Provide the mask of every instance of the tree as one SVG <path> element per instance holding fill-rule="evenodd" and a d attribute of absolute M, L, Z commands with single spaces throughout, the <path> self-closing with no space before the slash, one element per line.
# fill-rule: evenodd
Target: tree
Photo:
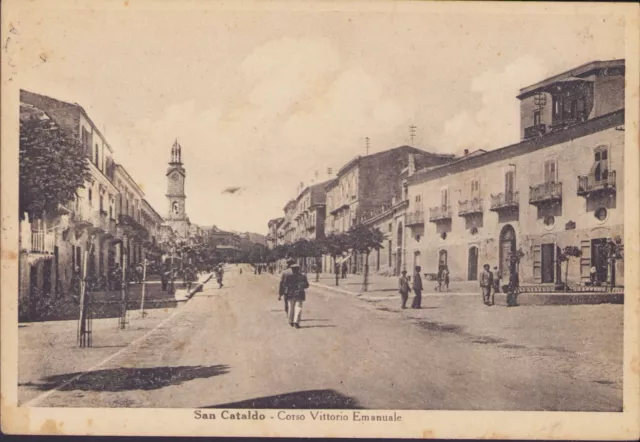
<path fill-rule="evenodd" d="M 358 224 L 350 228 L 347 233 L 349 246 L 354 252 L 365 254 L 365 265 L 363 283 L 363 291 L 368 291 L 369 260 L 369 255 L 372 250 L 379 250 L 383 247 L 384 235 L 378 228 L 374 228 L 360 224 Z"/>
<path fill-rule="evenodd" d="M 566 261 L 565 268 L 565 276 L 563 286 L 565 291 L 569 291 L 568 280 L 568 271 L 570 258 L 574 257 L 579 258 L 582 254 L 580 248 L 573 246 L 567 246 L 563 249 L 562 249 L 558 255 L 558 261 L 561 263 Z"/>
<path fill-rule="evenodd" d="M 41 219 L 46 213 L 56 213 L 60 205 L 66 205 L 76 197 L 78 188 L 84 187 L 84 183 L 90 179 L 89 168 L 83 145 L 71 132 L 59 126 L 43 113 L 32 113 L 20 117 L 19 174 L 19 207 L 21 220 L 27 212 L 31 218 Z"/>
<path fill-rule="evenodd" d="M 323 246 L 322 247 L 324 251 L 332 257 L 334 265 L 335 279 L 335 285 L 338 286 L 339 284 L 339 270 L 337 267 L 337 257 L 342 255 L 345 252 L 349 250 L 349 242 L 348 238 L 346 234 L 334 234 L 332 233 L 325 238 L 322 242 Z"/>

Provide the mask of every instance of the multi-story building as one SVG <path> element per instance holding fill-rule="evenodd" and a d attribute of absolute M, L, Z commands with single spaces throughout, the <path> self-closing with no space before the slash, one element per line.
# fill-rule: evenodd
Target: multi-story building
<path fill-rule="evenodd" d="M 269 220 L 268 225 L 268 232 L 266 238 L 266 244 L 268 249 L 273 249 L 278 244 L 278 229 L 284 221 L 283 217 L 273 219 Z"/>
<path fill-rule="evenodd" d="M 325 233 L 324 231 L 326 203 L 326 185 L 330 182 L 316 183 L 303 189 L 293 202 L 293 206 L 291 210 L 292 229 L 292 235 L 290 240 L 294 242 L 300 239 L 314 240 L 323 238 Z"/>
<path fill-rule="evenodd" d="M 41 244 L 51 245 L 54 259 L 25 270 L 21 276 L 29 274 L 23 287 L 28 291 L 34 288 L 50 293 L 65 292 L 69 290 L 73 274 L 80 271 L 81 260 L 85 251 L 89 252 L 88 269 L 88 276 L 93 286 L 105 286 L 108 278 L 108 263 L 114 261 L 113 243 L 117 241 L 115 204 L 118 193 L 110 178 L 114 165 L 112 157 L 113 151 L 106 139 L 81 106 L 22 90 L 20 94 L 21 107 L 35 110 L 78 137 L 84 147 L 91 179 L 78 189 L 77 198 L 59 211 L 63 215 L 52 214 L 53 218 L 38 221 L 30 228 L 36 235 L 29 248 L 40 247 L 39 235 L 45 234 L 47 240 Z M 49 231 L 47 226 L 57 226 Z"/>
<path fill-rule="evenodd" d="M 160 259 L 162 253 L 160 228 L 164 222 L 162 216 L 150 205 L 146 199 L 143 198 L 141 208 L 141 223 L 148 233 L 148 238 L 144 245 L 144 255 L 146 259 L 155 260 Z"/>
<path fill-rule="evenodd" d="M 88 256 L 87 265 L 88 287 L 92 290 L 101 290 L 110 287 L 111 270 L 117 261 L 122 264 L 123 251 L 130 254 L 130 262 L 137 262 L 141 257 L 147 230 L 140 223 L 140 208 L 144 195 L 123 167 L 113 162 L 113 150 L 104 135 L 80 105 L 21 90 L 20 95 L 21 118 L 46 118 L 75 135 L 84 147 L 90 177 L 77 192 L 77 196 L 67 204 L 60 207 L 58 213 L 48 214 L 45 219 L 22 221 L 20 239 L 24 257 L 20 266 L 20 299 L 31 305 L 35 292 L 55 294 L 70 292 L 72 277 L 80 273 L 84 255 Z M 129 218 L 134 222 L 127 224 L 125 218 Z M 157 213 L 151 217 L 157 222 Z M 133 238 L 141 239 L 137 243 Z"/>
<path fill-rule="evenodd" d="M 447 163 L 453 159 L 453 155 L 434 154 L 409 146 L 403 146 L 362 157 L 357 157 L 341 168 L 334 179 L 327 183 L 325 187 L 327 191 L 325 233 L 342 233 L 348 231 L 350 227 L 370 217 L 371 214 L 386 210 L 401 202 L 405 197 L 402 184 L 404 171 L 417 167 L 431 167 Z M 392 253 L 387 262 L 388 266 L 398 271 L 404 262 L 403 222 L 396 221 L 392 227 L 391 244 L 387 244 Z M 363 258 L 353 254 L 349 260 L 351 272 L 361 272 L 363 268 Z M 325 257 L 325 268 L 332 268 L 327 261 L 329 257 Z"/>
<path fill-rule="evenodd" d="M 118 210 L 118 226 L 121 231 L 121 235 L 122 241 L 116 251 L 116 259 L 119 260 L 121 266 L 130 266 L 142 262 L 144 255 L 143 251 L 145 245 L 149 239 L 149 233 L 142 223 L 142 208 L 145 195 L 135 181 L 121 164 L 116 164 L 113 177 L 114 182 L 119 191 Z M 126 255 L 126 260 L 122 258 Z"/>
<path fill-rule="evenodd" d="M 443 266 L 448 266 L 452 280 L 476 281 L 483 264 L 498 267 L 507 281 L 516 257 L 520 256 L 519 271 L 521 283 L 560 283 L 560 250 L 567 246 L 579 247 L 583 256 L 568 264 L 568 280 L 574 283 L 590 281 L 590 268 L 596 267 L 598 281 L 622 284 L 623 268 L 621 261 L 610 267 L 602 248 L 608 239 L 623 235 L 624 73 L 624 59 L 603 62 L 593 62 L 521 89 L 521 142 L 487 152 L 472 153 L 442 166 L 418 171 L 408 177 L 408 211 L 414 218 L 407 221 L 406 239 L 412 265 L 420 264 L 425 272 L 436 272 Z"/>

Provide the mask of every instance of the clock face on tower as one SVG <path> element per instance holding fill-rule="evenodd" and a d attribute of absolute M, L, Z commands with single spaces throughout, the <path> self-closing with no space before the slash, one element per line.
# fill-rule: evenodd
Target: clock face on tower
<path fill-rule="evenodd" d="M 174 181 L 178 181 L 179 177 L 179 174 L 178 173 L 174 173 L 173 175 L 172 173 L 171 179 Z"/>

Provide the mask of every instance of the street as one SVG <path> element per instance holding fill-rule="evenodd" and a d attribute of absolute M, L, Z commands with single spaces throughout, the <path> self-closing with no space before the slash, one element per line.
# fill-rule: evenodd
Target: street
<path fill-rule="evenodd" d="M 277 302 L 277 275 L 255 275 L 249 267 L 228 266 L 222 290 L 213 279 L 187 303 L 173 310 L 158 309 L 152 332 L 145 334 L 130 330 L 111 333 L 139 333 L 130 345 L 101 349 L 100 358 L 108 362 L 93 361 L 94 370 L 73 381 L 82 370 L 65 368 L 60 374 L 52 367 L 45 376 L 37 371 L 56 362 L 46 353 L 32 348 L 27 361 L 23 357 L 31 339 L 21 346 L 19 401 L 35 406 L 82 407 L 122 407 L 333 408 L 398 409 L 620 411 L 622 407 L 622 305 L 520 307 L 513 309 L 479 306 L 479 300 L 466 296 L 425 296 L 422 310 L 400 310 L 396 299 L 367 301 L 314 285 L 308 290 L 300 330 L 288 326 L 281 301 Z M 20 331 L 20 343 L 24 342 L 30 325 Z M 94 341 L 100 345 L 100 327 L 96 328 Z M 93 350 L 73 348 L 68 352 L 89 352 Z"/>

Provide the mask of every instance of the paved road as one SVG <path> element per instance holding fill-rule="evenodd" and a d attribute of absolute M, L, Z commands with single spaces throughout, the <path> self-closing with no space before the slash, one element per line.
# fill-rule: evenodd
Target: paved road
<path fill-rule="evenodd" d="M 190 407 L 331 408 L 493 410 L 579 410 L 620 411 L 622 404 L 621 367 L 578 351 L 563 351 L 561 330 L 549 347 L 534 347 L 491 336 L 477 335 L 463 327 L 438 320 L 438 310 L 423 309 L 419 320 L 393 310 L 320 288 L 310 288 L 304 308 L 302 327 L 297 330 L 288 326 L 281 302 L 276 302 L 277 279 L 270 275 L 255 275 L 246 269 L 241 276 L 237 267 L 229 267 L 222 290 L 213 281 L 145 339 L 139 341 L 96 370 L 66 385 L 39 401 L 38 406 L 99 407 Z M 71 373 L 43 379 L 38 388 L 45 391 L 76 376 Z M 484 321 L 494 321 L 510 309 L 484 309 Z"/>

